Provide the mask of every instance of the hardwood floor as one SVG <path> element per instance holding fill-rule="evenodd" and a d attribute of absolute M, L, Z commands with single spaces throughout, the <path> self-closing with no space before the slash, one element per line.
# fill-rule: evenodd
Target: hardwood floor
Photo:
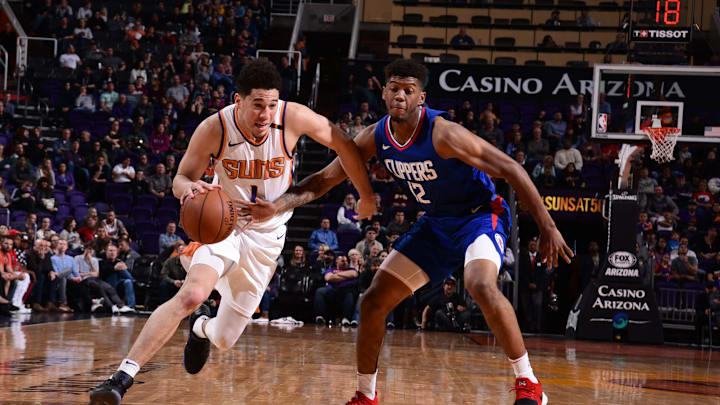
<path fill-rule="evenodd" d="M 186 374 L 180 363 L 187 329 L 185 322 L 172 339 L 138 375 L 122 404 L 249 404 L 344 404 L 355 391 L 355 330 L 309 326 L 288 330 L 273 326 L 252 324 L 233 349 L 222 353 L 213 349 L 209 362 L 201 373 L 194 376 Z M 659 346 L 628 345 L 530 337 L 526 340 L 532 364 L 550 399 L 550 404 L 720 404 L 720 356 L 715 352 Z M 15 323 L 0 329 L 0 405 L 56 404 L 87 404 L 87 391 L 109 376 L 117 367 L 145 322 L 143 317 L 93 317 L 30 325 Z M 388 333 L 381 356 L 378 389 L 381 404 L 512 404 L 514 399 L 512 371 L 500 347 L 491 335 L 481 334 L 466 335 L 396 330 Z"/>

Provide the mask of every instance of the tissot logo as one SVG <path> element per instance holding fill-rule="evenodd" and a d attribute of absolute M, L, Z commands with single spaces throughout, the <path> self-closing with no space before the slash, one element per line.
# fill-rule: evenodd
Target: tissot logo
<path fill-rule="evenodd" d="M 608 262 L 614 267 L 625 269 L 629 268 L 635 265 L 637 261 L 636 255 L 626 251 L 614 251 L 608 258 Z"/>
<path fill-rule="evenodd" d="M 689 30 L 687 29 L 674 30 L 672 29 L 661 30 L 655 29 L 642 29 L 638 30 L 633 30 L 633 38 L 650 39 L 689 39 Z"/>

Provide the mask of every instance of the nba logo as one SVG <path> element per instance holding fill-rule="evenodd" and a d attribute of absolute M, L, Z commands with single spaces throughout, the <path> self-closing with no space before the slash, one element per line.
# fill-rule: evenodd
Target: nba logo
<path fill-rule="evenodd" d="M 597 132 L 600 133 L 606 133 L 607 131 L 607 114 L 605 113 L 599 113 L 598 116 L 598 123 Z"/>

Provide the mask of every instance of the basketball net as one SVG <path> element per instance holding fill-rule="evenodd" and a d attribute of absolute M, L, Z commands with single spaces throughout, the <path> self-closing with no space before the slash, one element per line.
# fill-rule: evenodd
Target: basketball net
<path fill-rule="evenodd" d="M 673 152 L 679 135 L 680 135 L 681 129 L 672 127 L 662 127 L 660 120 L 656 115 L 653 115 L 652 120 L 652 125 L 642 129 L 651 141 L 652 147 L 651 158 L 660 164 L 667 163 L 674 160 Z"/>

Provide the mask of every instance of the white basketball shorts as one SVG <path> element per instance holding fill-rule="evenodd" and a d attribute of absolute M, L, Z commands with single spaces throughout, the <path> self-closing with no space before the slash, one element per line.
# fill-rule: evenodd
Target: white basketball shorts
<path fill-rule="evenodd" d="M 222 301 L 228 300 L 236 311 L 247 317 L 251 317 L 259 305 L 263 294 L 273 275 L 284 244 L 287 226 L 283 225 L 271 230 L 257 230 L 247 229 L 241 233 L 238 228 L 226 239 L 218 243 L 206 245 L 214 255 L 221 256 L 236 264 L 221 275 L 215 287 L 222 296 Z"/>

